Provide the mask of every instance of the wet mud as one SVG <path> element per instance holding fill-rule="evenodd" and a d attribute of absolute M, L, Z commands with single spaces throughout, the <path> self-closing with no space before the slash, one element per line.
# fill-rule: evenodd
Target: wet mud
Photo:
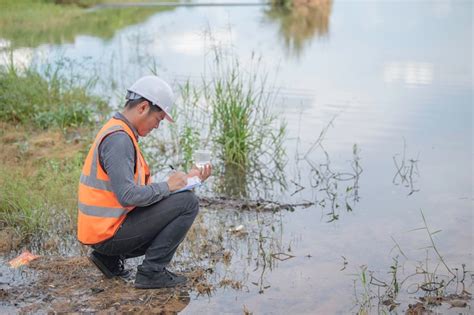
<path fill-rule="evenodd" d="M 174 314 L 185 308 L 190 303 L 190 292 L 195 291 L 208 290 L 205 276 L 206 272 L 199 269 L 182 272 L 189 278 L 188 285 L 177 288 L 146 290 L 135 289 L 132 281 L 126 281 L 119 278 L 107 279 L 98 271 L 86 257 L 76 257 L 66 258 L 52 256 L 39 258 L 23 268 L 25 273 L 35 274 L 34 281 L 16 286 L 7 286 L 0 289 L 1 307 L 14 309 L 20 313 L 70 313 L 75 312 L 84 313 L 127 313 L 150 314 Z"/>

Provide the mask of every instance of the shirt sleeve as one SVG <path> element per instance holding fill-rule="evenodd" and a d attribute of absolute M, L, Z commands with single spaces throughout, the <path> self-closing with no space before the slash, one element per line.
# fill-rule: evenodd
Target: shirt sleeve
<path fill-rule="evenodd" d="M 116 132 L 109 135 L 103 140 L 99 146 L 99 157 L 100 163 L 109 177 L 111 183 L 112 189 L 121 205 L 125 207 L 132 206 L 148 206 L 161 200 L 170 194 L 167 182 L 152 183 L 147 185 L 137 185 L 134 181 L 135 159 L 135 149 L 132 140 L 126 132 Z"/>

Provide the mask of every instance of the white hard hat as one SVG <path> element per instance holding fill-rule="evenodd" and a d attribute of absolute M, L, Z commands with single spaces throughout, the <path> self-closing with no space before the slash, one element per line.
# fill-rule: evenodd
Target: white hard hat
<path fill-rule="evenodd" d="M 136 81 L 127 91 L 128 91 L 126 98 L 129 100 L 132 100 L 137 98 L 142 97 L 146 99 L 163 110 L 166 113 L 165 118 L 171 122 L 175 122 L 170 114 L 174 104 L 174 95 L 172 90 L 168 83 L 156 76 L 150 75 L 149 76 L 145 76 Z"/>

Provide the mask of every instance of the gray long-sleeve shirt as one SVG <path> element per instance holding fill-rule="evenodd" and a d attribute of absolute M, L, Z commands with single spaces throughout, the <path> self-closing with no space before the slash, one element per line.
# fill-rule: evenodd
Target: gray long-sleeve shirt
<path fill-rule="evenodd" d="M 105 137 L 99 146 L 99 161 L 102 167 L 109 177 L 112 187 L 112 189 L 121 205 L 125 207 L 130 206 L 138 206 L 143 207 L 157 202 L 170 195 L 168 184 L 165 182 L 152 183 L 144 186 L 138 185 L 134 182 L 134 174 L 136 162 L 136 153 L 132 140 L 126 132 L 122 131 L 117 131 Z M 130 128 L 138 140 L 138 135 L 137 131 L 121 113 L 116 113 L 113 117 L 124 121 Z"/>

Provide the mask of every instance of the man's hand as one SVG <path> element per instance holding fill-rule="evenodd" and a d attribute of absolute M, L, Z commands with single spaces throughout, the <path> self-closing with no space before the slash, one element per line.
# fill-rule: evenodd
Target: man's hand
<path fill-rule="evenodd" d="M 189 177 L 191 177 L 198 176 L 202 182 L 204 181 L 211 175 L 212 171 L 212 165 L 210 164 L 205 164 L 204 167 L 200 168 L 194 165 L 190 172 L 186 175 Z"/>
<path fill-rule="evenodd" d="M 169 177 L 167 181 L 168 187 L 169 187 L 169 191 L 172 192 L 180 189 L 186 186 L 187 184 L 187 178 L 188 176 L 183 172 L 173 172 Z"/>

